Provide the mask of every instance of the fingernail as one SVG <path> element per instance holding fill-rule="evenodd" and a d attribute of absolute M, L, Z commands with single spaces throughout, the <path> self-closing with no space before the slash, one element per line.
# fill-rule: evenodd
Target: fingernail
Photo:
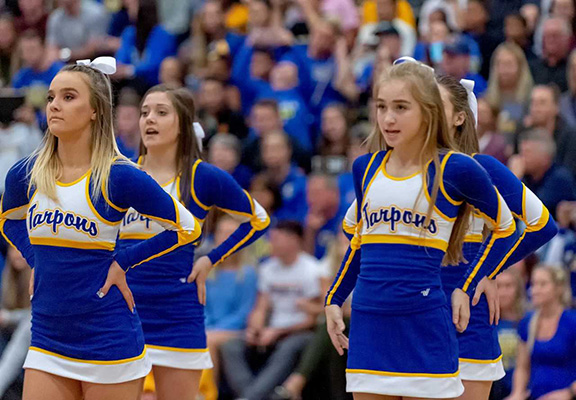
<path fill-rule="evenodd" d="M 30 295 L 30 301 L 32 301 L 32 300 L 34 296 L 35 295 Z"/>
<path fill-rule="evenodd" d="M 99 290 L 97 293 L 97 295 L 99 298 L 103 298 L 104 297 L 104 293 L 103 292 Z"/>

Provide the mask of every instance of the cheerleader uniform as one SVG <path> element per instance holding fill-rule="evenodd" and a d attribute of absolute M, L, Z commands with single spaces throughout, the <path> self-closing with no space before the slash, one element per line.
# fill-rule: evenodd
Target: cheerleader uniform
<path fill-rule="evenodd" d="M 130 164 L 119 161 L 112 166 L 107 184 L 102 186 L 102 194 L 96 198 L 93 194 L 91 170 L 72 183 L 56 183 L 57 202 L 38 192 L 29 182 L 29 171 L 34 161 L 22 160 L 8 172 L 5 191 L 1 204 L 0 227 L 7 240 L 19 250 L 34 269 L 34 294 L 32 300 L 32 329 L 31 346 L 23 367 L 43 371 L 75 380 L 105 384 L 119 383 L 141 378 L 149 372 L 151 366 L 145 350 L 143 334 L 137 312 L 131 312 L 118 288 L 113 285 L 106 297 L 100 298 L 97 294 L 106 281 L 110 265 L 115 260 L 125 271 L 197 239 L 200 233 L 200 227 L 191 214 L 169 195 L 164 192 L 150 176 Z M 116 250 L 115 245 L 121 221 L 129 207 L 133 207 L 165 227 L 166 231 L 131 248 Z"/>
<path fill-rule="evenodd" d="M 196 283 L 188 284 L 186 279 L 192 270 L 194 259 L 194 245 L 188 245 L 176 251 L 150 261 L 144 268 L 138 268 L 128 275 L 128 282 L 136 302 L 144 333 L 146 346 L 153 365 L 183 369 L 205 369 L 213 367 L 207 347 L 204 320 L 204 309 L 198 300 Z M 231 215 L 241 223 L 238 229 L 224 242 L 207 255 L 215 267 L 230 255 L 258 239 L 266 230 L 269 224 L 269 219 L 264 209 L 243 190 L 229 174 L 205 162 L 197 160 L 192 169 L 191 199 L 188 209 L 202 225 L 211 207 L 216 207 Z M 163 227 L 143 216 L 136 210 L 131 209 L 125 214 L 120 230 L 119 248 L 128 248 L 162 231 Z M 180 191 L 181 185 L 180 176 L 165 185 L 163 189 L 178 199 L 182 198 Z"/>
<path fill-rule="evenodd" d="M 428 179 L 424 180 L 421 172 L 398 179 L 387 174 L 385 166 L 391 150 L 361 156 L 354 162 L 353 171 L 357 199 L 356 208 L 348 210 L 346 231 L 355 232 L 341 268 L 326 298 L 326 305 L 341 305 L 353 289 L 347 376 L 347 391 L 402 396 L 436 398 L 457 397 L 463 393 L 458 364 L 458 342 L 440 276 L 441 265 L 460 206 L 465 201 L 475 207 L 492 229 L 481 250 L 457 286 L 471 295 L 482 277 L 492 272 L 495 266 L 505 261 L 508 253 L 518 240 L 514 219 L 504 201 L 493 187 L 487 174 L 470 156 L 451 152 L 441 155 L 440 186 L 429 225 L 424 229 L 435 168 L 431 162 L 426 165 Z"/>
<path fill-rule="evenodd" d="M 493 278 L 506 267 L 524 258 L 554 237 L 557 232 L 557 227 L 545 206 L 531 191 L 522 184 L 509 169 L 491 156 L 476 154 L 472 156 L 487 172 L 498 191 L 502 196 L 515 218 L 521 221 L 518 225 L 523 230 L 520 242 L 501 269 L 492 273 L 489 277 Z M 502 353 L 499 344 L 497 326 L 489 324 L 489 309 L 486 297 L 482 296 L 479 303 L 471 308 L 470 322 L 465 332 L 457 334 L 459 346 L 460 376 L 462 380 L 481 381 L 495 381 L 501 379 L 505 374 L 502 362 Z M 442 282 L 445 293 L 448 299 L 468 269 L 470 261 L 474 260 L 480 250 L 483 236 L 484 221 L 476 214 L 472 220 L 463 248 L 464 261 L 457 266 L 448 266 L 442 269 Z"/>

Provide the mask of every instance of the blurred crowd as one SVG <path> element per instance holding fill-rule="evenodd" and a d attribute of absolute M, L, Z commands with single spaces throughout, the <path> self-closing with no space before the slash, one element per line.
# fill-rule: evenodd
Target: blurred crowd
<path fill-rule="evenodd" d="M 228 172 L 267 209 L 275 224 L 268 235 L 218 268 L 209 279 L 206 315 L 209 345 L 216 368 L 202 377 L 204 399 L 293 399 L 350 399 L 344 388 L 345 361 L 332 350 L 322 319 L 322 299 L 339 267 L 348 242 L 340 233 L 343 214 L 354 199 L 351 165 L 365 150 L 362 143 L 373 128 L 372 81 L 399 56 L 411 56 L 434 67 L 438 73 L 474 80 L 478 99 L 478 133 L 481 151 L 505 163 L 543 202 L 558 222 L 560 233 L 542 249 L 498 278 L 502 313 L 499 330 L 507 376 L 493 386 L 492 400 L 501 400 L 510 395 L 518 341 L 532 343 L 530 364 L 521 359 L 518 367 L 534 379 L 562 361 L 556 359 L 548 366 L 547 347 L 538 346 L 539 331 L 558 323 L 546 317 L 548 310 L 569 310 L 573 305 L 571 292 L 576 286 L 576 1 L 572 0 L 0 0 L 0 194 L 8 168 L 39 145 L 45 129 L 46 91 L 53 77 L 65 63 L 107 55 L 117 58 L 118 70 L 112 77 L 115 102 L 115 129 L 120 150 L 136 160 L 140 143 L 140 99 L 147 89 L 159 83 L 188 88 L 195 94 L 197 118 L 205 130 L 204 159 Z M 0 265 L 4 263 L 0 319 L 0 397 L 18 400 L 21 389 L 21 367 L 29 339 L 28 269 L 19 253 L 2 243 Z M 235 229 L 236 221 L 219 213 L 210 216 L 208 238 L 197 252 L 201 256 Z M 576 334 L 569 338 L 553 333 L 556 344 L 568 354 L 576 354 Z M 576 376 L 575 358 L 560 366 Z M 153 398 L 153 385 L 149 383 L 144 397 Z"/>

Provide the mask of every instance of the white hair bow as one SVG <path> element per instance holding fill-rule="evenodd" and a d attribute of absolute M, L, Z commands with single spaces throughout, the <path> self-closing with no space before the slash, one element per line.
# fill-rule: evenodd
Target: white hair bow
<path fill-rule="evenodd" d="M 428 65 L 421 62 L 417 60 L 412 57 L 406 56 L 404 56 L 397 59 L 393 62 L 393 65 L 397 65 L 405 63 L 414 63 L 428 68 L 434 72 L 434 69 Z"/>
<path fill-rule="evenodd" d="M 460 84 L 466 89 L 468 100 L 469 107 L 473 114 L 474 118 L 475 126 L 477 126 L 478 122 L 478 104 L 477 99 L 473 91 L 475 85 L 474 81 L 466 79 L 461 79 Z"/>
<path fill-rule="evenodd" d="M 82 65 L 89 66 L 107 75 L 115 74 L 116 70 L 116 58 L 108 56 L 103 56 L 97 58 L 93 60 L 87 59 L 79 60 L 75 63 Z"/>
<path fill-rule="evenodd" d="M 200 149 L 201 152 L 203 148 L 203 140 L 205 137 L 205 133 L 200 123 L 198 122 L 194 122 L 193 124 L 193 128 L 195 135 L 197 139 L 199 149 Z"/>

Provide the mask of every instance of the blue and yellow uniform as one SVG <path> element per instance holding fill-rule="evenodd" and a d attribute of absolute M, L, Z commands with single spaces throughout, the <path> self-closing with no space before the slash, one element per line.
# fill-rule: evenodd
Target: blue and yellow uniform
<path fill-rule="evenodd" d="M 490 274 L 489 278 L 493 278 L 505 268 L 522 259 L 550 240 L 557 232 L 556 224 L 548 211 L 536 195 L 523 185 L 508 168 L 491 156 L 475 154 L 473 158 L 487 171 L 494 185 L 505 201 L 515 218 L 520 221 L 523 229 L 519 244 L 502 267 Z M 460 376 L 462 380 L 485 381 L 493 381 L 501 379 L 505 374 L 502 362 L 502 353 L 499 345 L 497 327 L 489 324 L 489 309 L 485 296 L 482 296 L 480 302 L 471 309 L 470 322 L 465 332 L 457 334 L 460 356 Z M 446 296 L 449 297 L 469 268 L 468 262 L 474 260 L 482 245 L 484 221 L 476 215 L 473 219 L 463 247 L 464 262 L 457 266 L 448 266 L 442 269 L 442 283 Z"/>
<path fill-rule="evenodd" d="M 8 172 L 5 191 L 1 204 L 0 227 L 7 240 L 20 250 L 34 270 L 34 295 L 32 299 L 32 334 L 31 345 L 24 367 L 34 369 L 77 380 L 98 383 L 118 383 L 133 380 L 145 376 L 151 368 L 150 361 L 146 354 L 142 329 L 137 313 L 131 312 L 117 287 L 113 286 L 103 299 L 96 294 L 104 284 L 111 264 L 115 260 L 125 271 L 196 240 L 200 234 L 199 224 L 187 210 L 164 191 L 151 177 L 128 162 L 117 161 L 112 167 L 107 183 L 103 185 L 102 194 L 96 198 L 93 194 L 91 170 L 72 183 L 56 183 L 57 202 L 31 187 L 28 173 L 34 160 L 22 160 Z M 160 223 L 166 230 L 134 247 L 116 250 L 116 241 L 124 215 L 130 206 Z"/>
<path fill-rule="evenodd" d="M 128 275 L 128 282 L 134 296 L 143 327 L 148 353 L 154 365 L 185 369 L 203 369 L 213 367 L 207 347 L 204 320 L 204 308 L 198 301 L 196 284 L 187 284 L 186 279 L 191 272 L 194 260 L 194 245 L 189 245 L 151 261 L 143 268 L 138 268 Z M 258 239 L 266 230 L 269 224 L 269 219 L 264 209 L 243 190 L 229 174 L 205 162 L 197 160 L 192 169 L 191 199 L 188 208 L 202 225 L 210 209 L 215 207 L 231 215 L 242 223 L 228 239 L 207 255 L 215 267 L 230 255 Z M 120 232 L 119 248 L 127 248 L 162 231 L 163 227 L 150 220 L 135 210 L 129 210 L 123 220 Z M 164 185 L 164 189 L 178 199 L 182 199 L 180 178 L 178 177 Z"/>
<path fill-rule="evenodd" d="M 359 157 L 353 165 L 354 184 L 357 200 L 346 216 L 345 230 L 353 236 L 342 266 L 326 299 L 326 305 L 341 305 L 353 289 L 347 380 L 347 391 L 403 396 L 434 398 L 456 397 L 463 393 L 458 364 L 458 344 L 447 302 L 442 286 L 440 269 L 460 207 L 465 202 L 475 207 L 491 229 L 478 254 L 457 286 L 467 293 L 472 293 L 480 280 L 505 261 L 511 249 L 519 240 L 513 217 L 505 202 L 495 189 L 483 168 L 469 156 L 451 152 L 441 155 L 441 170 L 437 172 L 434 163 L 426 164 L 427 179 L 423 179 L 421 171 L 410 176 L 399 178 L 391 176 L 386 172 L 386 163 L 393 149 Z M 431 183 L 436 173 L 440 173 L 440 188 L 428 226 L 424 226 L 430 201 Z"/>

